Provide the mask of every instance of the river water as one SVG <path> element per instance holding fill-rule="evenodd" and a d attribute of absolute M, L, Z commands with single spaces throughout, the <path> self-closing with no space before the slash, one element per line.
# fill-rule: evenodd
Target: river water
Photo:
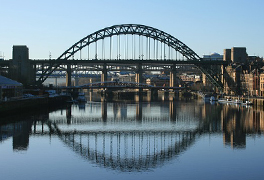
<path fill-rule="evenodd" d="M 221 104 L 211 104 L 196 100 L 177 100 L 175 101 L 136 102 L 98 102 L 90 101 L 86 103 L 69 105 L 57 109 L 43 110 L 38 112 L 1 118 L 0 131 L 0 173 L 3 180 L 23 179 L 27 180 L 80 179 L 110 179 L 121 180 L 149 179 L 154 180 L 169 179 L 263 179 L 264 141 L 263 131 L 264 127 L 263 111 L 256 108 Z"/>

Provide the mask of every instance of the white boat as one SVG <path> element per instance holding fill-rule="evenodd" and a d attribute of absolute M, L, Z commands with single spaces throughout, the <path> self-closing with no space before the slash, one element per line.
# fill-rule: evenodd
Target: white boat
<path fill-rule="evenodd" d="M 85 93 L 80 92 L 78 95 L 77 100 L 77 101 L 82 102 L 86 102 Z"/>
<path fill-rule="evenodd" d="M 234 104 L 234 102 L 231 98 L 227 98 L 229 99 L 226 99 L 226 103 L 229 104 Z"/>
<path fill-rule="evenodd" d="M 241 100 L 237 99 L 232 102 L 235 104 L 242 104 L 243 102 Z"/>
<path fill-rule="evenodd" d="M 235 104 L 235 100 L 234 102 L 231 98 L 224 99 L 222 98 L 217 100 L 219 101 L 217 102 L 222 103 L 231 104 Z"/>
<path fill-rule="evenodd" d="M 226 103 L 227 101 L 227 99 L 225 99 L 221 98 L 223 99 L 218 99 L 218 102 L 221 103 Z"/>
<path fill-rule="evenodd" d="M 246 102 L 242 104 L 248 106 L 250 105 L 253 105 L 253 102 L 249 101 L 246 101 Z"/>

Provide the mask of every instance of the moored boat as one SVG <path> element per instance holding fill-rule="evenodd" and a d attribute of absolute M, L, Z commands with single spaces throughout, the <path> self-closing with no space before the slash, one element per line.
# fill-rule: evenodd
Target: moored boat
<path fill-rule="evenodd" d="M 218 102 L 221 103 L 226 103 L 227 101 L 228 100 L 221 98 L 223 99 L 218 99 Z"/>
<path fill-rule="evenodd" d="M 248 106 L 250 105 L 253 105 L 253 102 L 249 101 L 246 101 L 246 102 L 242 104 Z"/>
<path fill-rule="evenodd" d="M 242 104 L 243 102 L 241 100 L 237 99 L 232 102 L 235 104 Z"/>

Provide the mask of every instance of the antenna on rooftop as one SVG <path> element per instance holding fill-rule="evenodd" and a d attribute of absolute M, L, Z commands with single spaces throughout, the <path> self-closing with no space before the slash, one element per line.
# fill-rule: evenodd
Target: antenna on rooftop
<path fill-rule="evenodd" d="M 51 52 L 49 50 L 49 60 L 51 60 Z"/>

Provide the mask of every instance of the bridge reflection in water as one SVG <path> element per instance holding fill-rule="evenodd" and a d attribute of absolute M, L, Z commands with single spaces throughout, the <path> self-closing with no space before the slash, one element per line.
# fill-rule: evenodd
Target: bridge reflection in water
<path fill-rule="evenodd" d="M 126 120 L 124 122 L 137 120 L 138 121 L 144 121 L 154 119 L 169 121 L 175 121 L 180 119 L 175 115 L 177 114 L 176 109 L 175 101 L 171 101 L 162 106 L 159 103 L 157 107 L 145 103 L 139 102 L 135 104 L 118 103 L 110 103 L 103 101 L 97 103 L 79 104 L 78 106 L 68 107 L 66 110 L 67 123 L 70 124 L 74 121 L 79 121 L 83 118 L 83 114 L 76 114 L 72 117 L 72 111 L 81 110 L 85 111 L 85 113 L 89 113 L 89 121 L 98 121 L 102 120 L 104 122 L 111 120 Z M 60 121 L 64 122 L 65 118 L 60 116 Z M 159 107 L 161 109 L 155 109 Z M 81 116 L 82 118 L 78 118 Z M 192 117 L 187 117 L 190 118 Z"/>
<path fill-rule="evenodd" d="M 195 137 L 195 133 L 191 132 L 151 132 L 106 132 L 70 134 L 64 134 L 60 136 L 63 142 L 78 154 L 92 162 L 104 167 L 108 167 L 112 169 L 117 169 L 123 171 L 144 171 L 164 164 L 164 162 L 176 157 L 182 152 L 186 150 L 194 141 Z"/>
<path fill-rule="evenodd" d="M 79 155 L 90 162 L 102 167 L 123 171 L 143 171 L 161 166 L 167 161 L 176 158 L 190 146 L 194 143 L 197 134 L 201 125 L 198 118 L 193 114 L 188 113 L 181 111 L 176 114 L 175 102 L 162 103 L 143 103 L 129 104 L 121 103 L 94 102 L 85 104 L 80 110 L 76 104 L 60 112 L 49 113 L 49 119 L 46 123 L 49 127 L 46 133 L 57 134 L 63 143 Z M 42 127 L 35 127 L 43 132 L 34 131 L 37 134 L 45 134 Z"/>
<path fill-rule="evenodd" d="M 17 120 L 12 117 L 5 119 L 6 124 L 0 125 L 0 142 L 5 141 L 13 136 L 13 151 L 24 151 L 28 149 L 30 137 L 46 136 L 53 140 L 58 138 L 64 145 L 84 159 L 97 166 L 107 168 L 114 170 L 130 172 L 135 171 L 147 171 L 162 166 L 169 161 L 171 161 L 180 156 L 193 145 L 199 137 L 214 134 L 223 136 L 223 141 L 225 145 L 241 149 L 246 147 L 246 137 L 248 134 L 252 137 L 258 136 L 263 133 L 264 129 L 263 122 L 263 110 L 256 110 L 251 108 L 205 104 L 201 104 L 197 101 L 189 102 L 173 102 L 129 103 L 90 102 L 85 104 L 73 105 L 63 109 L 50 112 L 46 111 L 39 114 L 19 117 Z M 15 121 L 15 123 L 10 123 L 10 121 Z"/>

